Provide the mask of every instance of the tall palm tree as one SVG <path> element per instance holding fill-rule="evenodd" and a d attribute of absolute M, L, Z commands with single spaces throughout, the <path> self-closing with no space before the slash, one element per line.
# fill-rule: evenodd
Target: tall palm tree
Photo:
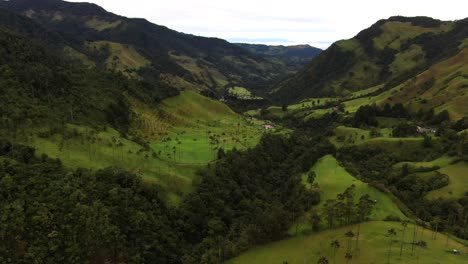
<path fill-rule="evenodd" d="M 345 234 L 345 235 L 348 239 L 347 248 L 347 252 L 350 252 L 351 242 L 351 240 L 354 236 L 354 234 L 351 230 L 346 233 Z"/>
<path fill-rule="evenodd" d="M 403 227 L 402 236 L 400 250 L 400 258 L 402 255 L 404 240 L 405 231 L 406 229 L 408 224 L 408 220 L 403 220 L 401 223 L 401 224 Z"/>
<path fill-rule="evenodd" d="M 388 258 L 387 263 L 390 263 L 391 248 L 393 241 L 393 237 L 396 236 L 396 232 L 395 229 L 392 228 L 387 231 L 387 234 L 390 238 L 390 242 L 388 254 Z"/>
<path fill-rule="evenodd" d="M 353 257 L 351 253 L 349 252 L 348 251 L 345 255 L 346 261 L 347 264 L 352 258 Z"/>
<path fill-rule="evenodd" d="M 335 260 L 336 252 L 340 247 L 340 242 L 337 240 L 335 240 L 330 243 L 332 244 L 330 244 L 333 249 L 333 263 L 335 263 Z"/>

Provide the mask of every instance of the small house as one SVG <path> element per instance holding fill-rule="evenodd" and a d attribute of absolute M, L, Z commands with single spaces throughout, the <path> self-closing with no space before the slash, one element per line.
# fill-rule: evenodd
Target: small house
<path fill-rule="evenodd" d="M 425 127 L 417 126 L 417 132 L 421 134 L 428 134 L 432 133 L 432 134 L 436 133 L 438 129 L 433 127 Z"/>

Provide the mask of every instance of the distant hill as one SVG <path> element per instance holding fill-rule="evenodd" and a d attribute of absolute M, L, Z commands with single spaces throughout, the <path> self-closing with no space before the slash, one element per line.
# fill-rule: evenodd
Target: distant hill
<path fill-rule="evenodd" d="M 212 93 L 220 95 L 226 92 L 229 87 L 239 86 L 252 90 L 263 91 L 291 72 L 293 61 L 284 62 L 274 57 L 259 55 L 221 39 L 200 37 L 182 33 L 172 30 L 166 27 L 154 24 L 144 19 L 131 19 L 113 14 L 96 5 L 87 3 L 72 3 L 59 0 L 13 0 L 0 2 L 0 7 L 31 18 L 46 28 L 58 32 L 69 44 L 76 51 L 75 56 L 100 67 L 123 72 L 128 75 L 152 79 L 157 78 L 172 87 L 179 89 L 208 90 Z"/>
<path fill-rule="evenodd" d="M 255 54 L 265 57 L 282 61 L 288 66 L 288 71 L 295 72 L 301 69 L 305 66 L 314 58 L 319 55 L 322 51 L 321 49 L 313 47 L 309 45 L 295 45 L 291 46 L 273 45 L 254 44 L 240 43 L 235 43 L 238 45 L 250 51 Z"/>
<path fill-rule="evenodd" d="M 451 101 L 463 100 L 464 92 L 467 86 L 466 50 L 468 46 L 468 19 L 453 21 L 442 21 L 426 17 L 392 17 L 385 20 L 380 20 L 369 28 L 362 31 L 352 39 L 339 41 L 322 53 L 303 69 L 293 76 L 277 84 L 272 95 L 278 101 L 285 103 L 296 102 L 309 97 L 321 97 L 332 96 L 345 98 L 356 92 L 368 89 L 375 95 L 391 89 L 411 80 L 416 81 L 414 85 L 408 84 L 399 101 L 409 104 L 409 100 L 416 100 L 421 97 L 429 99 L 435 95 L 445 95 L 435 106 L 440 106 Z M 446 65 L 438 71 L 436 66 L 446 60 L 450 67 Z M 429 70 L 431 72 L 424 75 L 424 81 L 419 74 Z M 380 89 L 370 89 L 379 85 Z M 393 98 L 386 97 L 390 102 Z"/>

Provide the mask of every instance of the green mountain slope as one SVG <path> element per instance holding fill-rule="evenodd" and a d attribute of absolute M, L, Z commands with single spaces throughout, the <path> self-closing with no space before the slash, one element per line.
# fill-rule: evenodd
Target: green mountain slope
<path fill-rule="evenodd" d="M 456 55 L 464 49 L 468 35 L 467 19 L 451 22 L 445 22 L 424 17 L 407 18 L 403 17 L 392 17 L 386 20 L 380 20 L 369 28 L 360 32 L 357 36 L 351 39 L 336 42 L 328 49 L 322 53 L 300 72 L 278 84 L 272 95 L 278 100 L 288 103 L 311 97 L 337 96 L 342 97 L 350 97 L 352 93 L 380 85 L 381 89 L 372 93 L 375 94 L 393 88 L 435 65 L 436 63 Z M 457 73 L 456 69 L 452 74 Z"/>
<path fill-rule="evenodd" d="M 143 19 L 130 19 L 107 12 L 99 6 L 86 3 L 71 3 L 59 0 L 14 0 L 1 2 L 0 6 L 9 10 L 28 17 L 38 22 L 45 27 L 60 33 L 83 57 L 94 62 L 98 66 L 145 78 L 157 78 L 170 86 L 178 89 L 185 88 L 195 90 L 210 90 L 210 93 L 221 95 L 227 92 L 227 88 L 237 86 L 260 91 L 266 90 L 273 82 L 285 77 L 290 72 L 291 62 L 282 61 L 281 57 L 272 58 L 255 54 L 243 48 L 220 39 L 199 37 L 174 31 L 163 26 L 153 24 Z"/>
<path fill-rule="evenodd" d="M 0 66 L 0 100 L 2 104 L 0 111 L 0 138 L 34 147 L 38 154 L 60 159 L 66 167 L 96 169 L 116 166 L 142 176 L 145 181 L 157 184 L 167 191 L 169 202 L 176 203 L 182 194 L 191 190 L 196 170 L 217 158 L 219 149 L 228 150 L 234 148 L 241 150 L 256 145 L 262 133 L 261 122 L 253 123 L 238 115 L 223 103 L 191 91 L 178 92 L 157 80 L 149 81 L 119 73 L 91 67 L 74 57 L 78 52 L 68 45 L 68 41 L 61 36 L 44 28 L 30 19 L 0 10 Z M 128 61 L 137 63 L 138 55 L 123 45 L 116 45 L 113 49 L 128 53 Z"/>

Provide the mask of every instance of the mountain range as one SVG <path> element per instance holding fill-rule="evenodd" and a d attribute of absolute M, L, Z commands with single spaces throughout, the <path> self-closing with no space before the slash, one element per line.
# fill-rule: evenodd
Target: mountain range
<path fill-rule="evenodd" d="M 221 39 L 200 37 L 175 31 L 163 26 L 154 24 L 144 19 L 131 19 L 113 14 L 96 5 L 87 3 L 71 3 L 59 0 L 16 0 L 14 1 L 1 1 L 0 7 L 32 19 L 46 28 L 59 34 L 65 41 L 72 56 L 80 58 L 86 63 L 103 68 L 124 72 L 128 75 L 144 77 L 148 75 L 152 75 L 171 87 L 201 91 L 219 96 L 225 94 L 228 88 L 239 86 L 260 93 L 266 91 L 270 85 L 300 68 L 292 62 L 299 54 L 283 52 L 277 56 L 245 49 Z M 321 50 L 309 47 L 313 52 L 308 51 L 299 55 L 304 58 L 301 63 L 314 57 Z"/>

